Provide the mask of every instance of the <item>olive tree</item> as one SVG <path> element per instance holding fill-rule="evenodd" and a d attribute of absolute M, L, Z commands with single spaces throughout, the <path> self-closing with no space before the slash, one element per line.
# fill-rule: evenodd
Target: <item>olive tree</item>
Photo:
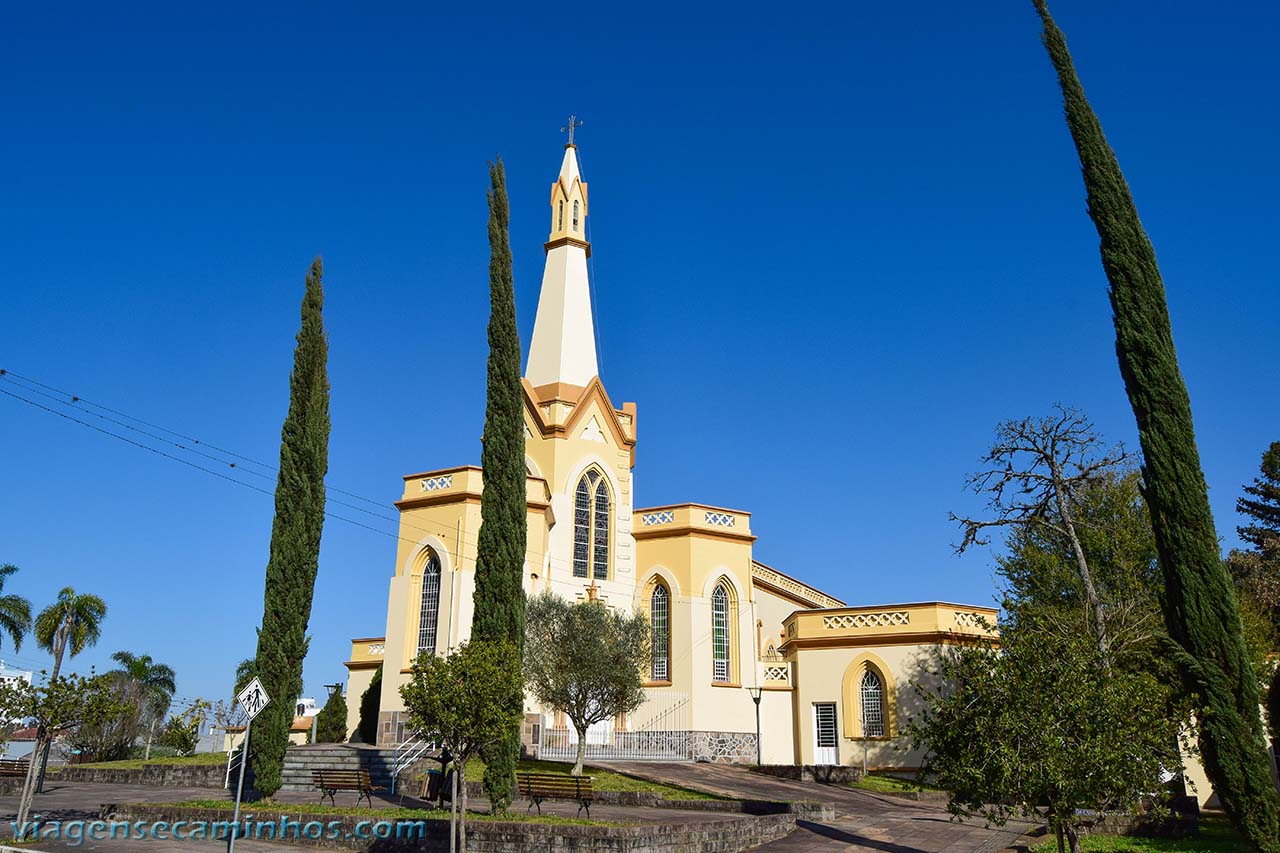
<path fill-rule="evenodd" d="M 524 677 L 533 696 L 540 702 L 563 712 L 577 732 L 577 757 L 571 774 L 580 775 L 584 765 L 587 729 L 594 724 L 635 710 L 644 700 L 641 672 L 649 657 L 650 627 L 644 615 L 620 612 L 592 599 L 571 603 L 548 592 L 528 601 L 524 658 Z"/>

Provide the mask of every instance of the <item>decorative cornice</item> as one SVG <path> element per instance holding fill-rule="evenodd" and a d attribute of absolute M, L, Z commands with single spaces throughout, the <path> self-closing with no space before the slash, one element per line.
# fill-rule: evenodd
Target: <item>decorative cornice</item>
<path fill-rule="evenodd" d="M 588 241 L 566 236 L 549 241 L 544 244 L 544 251 L 549 253 L 552 249 L 569 244 L 584 249 L 587 259 L 591 257 L 591 246 Z"/>
<path fill-rule="evenodd" d="M 843 602 L 793 577 L 764 564 L 753 560 L 752 565 L 752 580 L 794 601 L 805 604 L 810 608 L 837 608 L 845 606 Z"/>
<path fill-rule="evenodd" d="M 685 524 L 683 525 L 664 525 L 645 528 L 633 529 L 632 536 L 636 541 L 651 539 L 684 537 L 705 538 L 750 543 L 756 541 L 757 537 L 753 535 L 734 532 L 727 529 L 700 527 Z"/>
<path fill-rule="evenodd" d="M 998 638 L 977 636 L 946 631 L 925 632 L 823 637 L 797 638 L 788 638 L 779 647 L 780 652 L 788 654 L 795 650 L 935 644 L 952 645 L 986 646 L 999 647 Z"/>

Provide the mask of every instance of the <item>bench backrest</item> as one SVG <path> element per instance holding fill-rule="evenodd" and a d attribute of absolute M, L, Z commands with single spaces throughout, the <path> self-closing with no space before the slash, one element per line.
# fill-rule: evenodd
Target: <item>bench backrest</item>
<path fill-rule="evenodd" d="M 312 771 L 313 783 L 322 787 L 372 787 L 370 774 L 367 769 L 352 770 L 346 769 L 322 769 Z"/>
<path fill-rule="evenodd" d="M 536 773 L 517 773 L 517 787 L 526 796 L 540 796 L 574 798 L 590 797 L 592 793 L 591 785 L 592 779 L 588 776 L 574 776 L 566 774 Z"/>

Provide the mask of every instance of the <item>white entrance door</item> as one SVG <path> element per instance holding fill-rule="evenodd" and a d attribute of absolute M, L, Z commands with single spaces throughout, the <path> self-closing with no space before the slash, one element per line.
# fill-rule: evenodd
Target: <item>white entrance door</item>
<path fill-rule="evenodd" d="M 813 707 L 815 747 L 815 764 L 822 765 L 834 765 L 839 764 L 835 703 L 815 703 Z"/>

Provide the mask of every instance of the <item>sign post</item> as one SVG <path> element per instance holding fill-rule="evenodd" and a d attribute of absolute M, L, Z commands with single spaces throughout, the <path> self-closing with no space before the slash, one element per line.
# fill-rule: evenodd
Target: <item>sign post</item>
<path fill-rule="evenodd" d="M 241 761 L 234 806 L 232 825 L 228 835 L 227 852 L 233 853 L 235 839 L 239 828 L 238 824 L 245 776 L 247 771 L 248 754 L 251 722 L 271 700 L 258 678 L 254 677 L 238 696 L 237 700 L 247 715 Z"/>

